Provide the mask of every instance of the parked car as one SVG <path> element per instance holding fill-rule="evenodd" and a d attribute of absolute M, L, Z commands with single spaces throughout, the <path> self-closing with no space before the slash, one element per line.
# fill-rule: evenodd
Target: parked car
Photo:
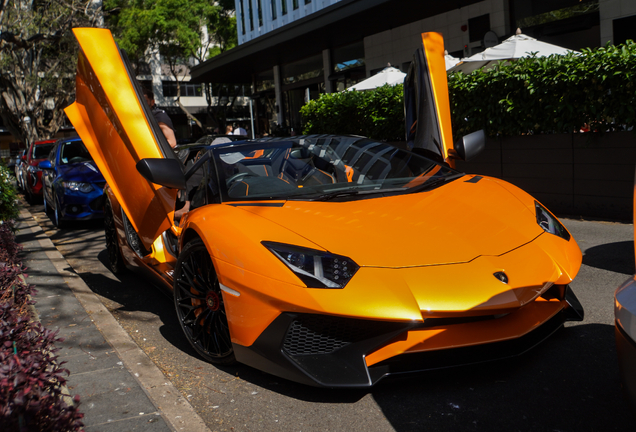
<path fill-rule="evenodd" d="M 188 171 L 167 143 L 147 106 L 128 62 L 106 29 L 73 29 L 81 47 L 77 77 L 76 102 L 65 110 L 107 180 L 104 221 L 110 266 L 116 273 L 127 268 L 140 270 L 172 294 L 177 315 L 186 338 L 201 357 L 216 364 L 242 363 L 308 385 L 331 387 L 369 387 L 386 376 L 523 354 L 570 320 L 583 320 L 583 310 L 569 285 L 577 274 L 583 257 L 577 243 L 561 222 L 533 197 L 503 180 L 458 172 L 452 167 L 455 159 L 468 159 L 483 149 L 483 131 L 453 142 L 441 35 L 425 34 L 405 82 L 407 145 L 417 151 L 409 151 L 361 137 L 325 135 L 215 143 L 198 150 Z M 173 217 L 179 191 L 190 200 L 190 209 L 177 223 Z"/>
<path fill-rule="evenodd" d="M 20 157 L 24 152 L 23 150 L 18 150 L 16 151 L 10 151 L 10 156 L 8 160 L 7 159 L 6 167 L 10 170 L 15 171 L 18 161 L 19 163 Z"/>
<path fill-rule="evenodd" d="M 85 146 L 80 138 L 59 139 L 50 153 L 47 160 L 40 162 L 39 167 L 42 171 L 44 208 L 47 213 L 52 212 L 55 225 L 60 228 L 69 220 L 85 220 L 103 217 L 103 190 L 106 183 L 102 175 Z"/>
<path fill-rule="evenodd" d="M 23 190 L 24 188 L 22 181 L 22 176 L 21 172 L 27 150 L 26 149 L 19 151 L 15 158 L 14 171 L 17 185 L 18 189 Z"/>
<path fill-rule="evenodd" d="M 37 165 L 47 158 L 55 143 L 55 140 L 45 140 L 31 143 L 23 160 L 24 162 L 21 168 L 22 184 L 27 200 L 32 204 L 38 198 L 42 196 L 42 183 L 41 178 L 42 174 L 41 170 Z"/>
<path fill-rule="evenodd" d="M 633 409 L 636 410 L 636 274 L 622 284 L 615 292 L 615 332 L 619 365 L 621 376 L 622 387 L 627 398 Z M 635 185 L 634 213 L 636 221 L 636 183 Z M 636 232 L 635 234 L 635 245 L 636 243 Z"/>

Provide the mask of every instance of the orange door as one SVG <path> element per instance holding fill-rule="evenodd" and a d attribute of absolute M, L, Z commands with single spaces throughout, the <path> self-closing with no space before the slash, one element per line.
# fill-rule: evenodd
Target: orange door
<path fill-rule="evenodd" d="M 438 33 L 422 33 L 422 48 L 417 50 L 404 83 L 405 99 L 405 122 L 408 146 L 413 149 L 418 149 L 426 155 L 439 161 L 453 163 L 449 156 L 449 150 L 453 148 L 453 143 L 447 77 L 444 58 L 444 45 L 442 35 Z"/>
<path fill-rule="evenodd" d="M 76 74 L 76 102 L 64 110 L 75 127 L 147 250 L 159 234 L 171 227 L 176 191 L 151 183 L 143 178 L 136 169 L 137 162 L 144 158 L 177 158 L 167 142 L 143 97 L 140 86 L 136 81 L 125 54 L 119 50 L 109 30 L 90 28 L 75 28 L 74 33 L 81 47 Z"/>

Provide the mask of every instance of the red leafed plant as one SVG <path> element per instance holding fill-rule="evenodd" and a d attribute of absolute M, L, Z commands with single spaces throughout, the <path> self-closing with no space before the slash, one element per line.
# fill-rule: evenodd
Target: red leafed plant
<path fill-rule="evenodd" d="M 69 404 L 65 402 L 62 390 L 69 372 L 58 362 L 54 343 L 63 340 L 56 337 L 57 333 L 44 328 L 39 321 L 33 321 L 28 307 L 34 303 L 30 296 L 35 291 L 32 285 L 27 284 L 22 276 L 26 276 L 19 255 L 21 248 L 15 241 L 11 222 L 4 221 L 0 226 L 0 423 L 3 431 L 29 432 L 34 431 L 77 431 L 83 428 L 82 415 L 79 411 L 79 396 L 75 397 L 74 403 Z"/>

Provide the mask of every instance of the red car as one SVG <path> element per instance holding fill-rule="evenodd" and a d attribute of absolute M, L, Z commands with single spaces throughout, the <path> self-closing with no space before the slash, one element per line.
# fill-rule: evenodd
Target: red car
<path fill-rule="evenodd" d="M 43 141 L 37 141 L 32 143 L 23 157 L 22 172 L 22 182 L 27 200 L 32 203 L 35 200 L 36 196 L 41 197 L 43 193 L 42 190 L 42 173 L 38 165 L 42 161 L 46 160 L 56 141 L 57 140 L 45 140 Z"/>

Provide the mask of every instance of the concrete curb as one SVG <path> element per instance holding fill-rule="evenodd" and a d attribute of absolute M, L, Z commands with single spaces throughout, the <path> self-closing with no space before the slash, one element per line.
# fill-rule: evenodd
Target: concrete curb
<path fill-rule="evenodd" d="M 35 234 L 43 234 L 38 241 L 48 257 L 103 336 L 114 348 L 129 372 L 133 375 L 149 398 L 158 409 L 168 424 L 176 431 L 199 432 L 211 432 L 190 404 L 143 351 L 139 347 L 119 324 L 97 297 L 77 274 L 65 270 L 71 266 L 57 249 L 38 224 L 28 228 Z M 23 219 L 34 219 L 28 210 L 21 208 L 20 212 Z"/>

